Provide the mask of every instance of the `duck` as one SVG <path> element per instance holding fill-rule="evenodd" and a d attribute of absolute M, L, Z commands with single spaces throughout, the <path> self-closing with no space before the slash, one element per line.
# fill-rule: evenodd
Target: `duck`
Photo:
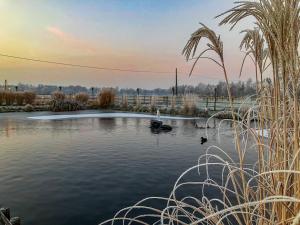
<path fill-rule="evenodd" d="M 201 137 L 201 145 L 202 145 L 208 141 L 208 139 L 204 137 Z"/>

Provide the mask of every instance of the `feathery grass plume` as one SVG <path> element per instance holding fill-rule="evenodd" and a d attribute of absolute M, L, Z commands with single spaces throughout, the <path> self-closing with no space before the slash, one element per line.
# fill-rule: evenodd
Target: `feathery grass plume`
<path fill-rule="evenodd" d="M 115 91 L 111 88 L 104 88 L 104 90 L 103 88 L 98 96 L 98 99 L 100 107 L 101 108 L 107 109 L 108 108 L 114 105 L 115 99 Z"/>
<path fill-rule="evenodd" d="M 300 170 L 299 153 L 299 98 L 298 94 L 299 84 L 299 39 L 300 29 L 299 0 L 261 0 L 259 1 L 248 1 L 238 2 L 237 6 L 221 15 L 226 17 L 222 20 L 221 24 L 231 24 L 232 28 L 240 21 L 249 16 L 254 17 L 257 25 L 261 31 L 266 42 L 272 67 L 272 85 L 266 85 L 263 93 L 259 97 L 261 102 L 258 116 L 262 124 L 261 129 L 269 129 L 270 139 L 266 144 L 259 139 L 260 148 L 260 152 L 264 153 L 268 153 L 264 171 L 271 171 L 278 170 L 291 171 L 286 173 L 273 173 L 271 190 L 285 196 L 293 196 L 298 199 L 300 198 L 300 178 L 297 172 Z M 288 204 L 288 207 L 282 203 L 273 205 L 273 216 L 284 224 L 296 215 L 300 209 L 300 205 L 295 203 Z"/>
<path fill-rule="evenodd" d="M 260 33 L 259 28 L 256 28 L 252 29 L 248 29 L 241 32 L 241 33 L 245 33 L 240 45 L 240 50 L 245 49 L 246 52 L 243 61 L 240 72 L 240 76 L 241 76 L 244 64 L 247 57 L 250 57 L 253 62 L 255 66 L 256 83 L 257 89 L 259 86 L 259 81 L 262 85 L 263 79 L 263 73 L 267 68 L 268 50 L 264 48 L 264 40 L 261 34 Z"/>
<path fill-rule="evenodd" d="M 66 99 L 66 95 L 62 92 L 60 91 L 56 91 L 52 93 L 51 96 L 52 100 L 60 102 L 62 102 Z"/>
<path fill-rule="evenodd" d="M 229 155 L 220 148 L 216 146 L 209 147 L 204 155 L 199 158 L 198 164 L 184 172 L 177 180 L 168 198 L 148 198 L 139 202 L 135 205 L 119 211 L 114 218 L 103 223 L 118 224 L 149 224 L 149 220 L 153 224 L 216 224 L 223 225 L 231 224 L 280 225 L 299 224 L 300 200 L 300 149 L 299 142 L 300 138 L 299 127 L 299 72 L 300 0 L 245 0 L 236 3 L 235 7 L 220 15 L 224 18 L 220 24 L 231 24 L 232 28 L 242 20 L 250 16 L 256 20 L 253 26 L 257 26 L 261 35 L 260 44 L 264 39 L 265 47 L 258 43 L 253 44 L 252 32 L 241 44 L 254 54 L 260 53 L 259 60 L 263 58 L 261 55 L 265 48 L 271 65 L 271 79 L 260 80 L 260 90 L 257 96 L 257 104 L 250 107 L 239 120 L 241 108 L 237 112 L 233 111 L 230 89 L 223 56 L 223 45 L 219 37 L 210 29 L 204 25 L 192 35 L 183 51 L 187 60 L 196 59 L 191 71 L 191 75 L 199 59 L 203 58 L 212 60 L 223 70 L 227 86 L 233 120 L 224 120 L 233 122 L 236 148 L 238 155 L 238 161 L 233 160 Z M 257 151 L 257 162 L 253 165 L 247 165 L 244 160 L 249 151 Z M 197 55 L 198 46 L 203 38 L 208 40 L 207 48 Z M 198 172 L 199 180 L 189 181 L 188 175 L 194 171 Z M 162 208 L 152 208 L 149 202 L 154 200 L 161 202 Z M 195 187 L 200 193 L 183 192 L 185 187 Z M 214 180 L 211 174 L 216 171 L 220 171 L 220 179 Z M 203 55 L 208 52 L 217 53 L 218 59 Z M 222 121 L 217 128 L 219 137 L 223 138 L 220 134 Z M 257 61 L 258 70 L 262 64 Z M 256 45 L 257 52 L 252 51 Z M 213 192 L 213 196 L 206 194 Z M 249 142 L 254 139 L 254 143 Z"/>
<path fill-rule="evenodd" d="M 89 99 L 89 95 L 88 94 L 84 92 L 79 92 L 81 93 L 77 93 L 75 96 L 75 100 L 80 103 L 80 104 L 85 105 L 87 104 Z"/>
<path fill-rule="evenodd" d="M 30 105 L 34 104 L 36 97 L 36 93 L 31 91 L 26 91 L 23 93 L 24 99 L 25 104 L 30 104 Z"/>
<path fill-rule="evenodd" d="M 151 96 L 150 103 L 150 111 L 152 112 L 156 112 L 157 108 L 157 96 Z"/>

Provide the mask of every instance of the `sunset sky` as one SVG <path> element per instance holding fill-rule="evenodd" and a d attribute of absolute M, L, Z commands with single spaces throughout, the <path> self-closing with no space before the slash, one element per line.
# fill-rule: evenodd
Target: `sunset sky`
<path fill-rule="evenodd" d="M 229 33 L 229 27 L 217 27 L 219 19 L 214 19 L 215 16 L 233 6 L 233 1 L 227 0 L 108 0 L 0 0 L 0 54 L 4 54 L 77 64 L 125 69 L 160 71 L 170 72 L 170 74 L 121 72 L 78 68 L 38 63 L 0 57 L 0 80 L 2 84 L 6 78 L 10 83 L 50 84 L 63 85 L 108 86 L 153 88 L 158 87 L 165 88 L 173 85 L 175 68 L 178 67 L 180 84 L 214 83 L 223 79 L 222 73 L 214 64 L 207 61 L 201 61 L 192 77 L 187 77 L 191 65 L 186 63 L 181 52 L 191 33 L 200 27 L 199 22 L 202 22 L 214 29 L 220 34 L 225 46 L 225 56 L 231 80 L 237 81 L 243 54 L 239 52 L 240 31 L 246 27 L 240 27 Z M 252 67 L 249 62 L 241 79 L 245 80 L 253 75 Z"/>

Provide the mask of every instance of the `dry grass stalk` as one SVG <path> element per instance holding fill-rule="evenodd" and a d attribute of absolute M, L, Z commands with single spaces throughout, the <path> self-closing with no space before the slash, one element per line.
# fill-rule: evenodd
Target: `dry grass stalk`
<path fill-rule="evenodd" d="M 157 99 L 158 101 L 157 96 L 151 96 L 150 103 L 150 107 L 151 111 L 155 111 L 157 108 Z"/>
<path fill-rule="evenodd" d="M 80 104 L 85 105 L 87 104 L 89 99 L 89 95 L 88 94 L 84 92 L 79 92 L 81 93 L 77 93 L 75 96 L 75 100 L 80 103 Z"/>
<path fill-rule="evenodd" d="M 123 95 L 122 97 L 122 101 L 121 105 L 122 103 L 122 108 L 127 109 L 128 107 L 128 96 L 127 95 Z"/>
<path fill-rule="evenodd" d="M 28 91 L 26 91 L 23 93 L 24 99 L 25 104 L 30 104 L 30 105 L 34 104 L 36 97 L 36 93 L 34 92 Z"/>
<path fill-rule="evenodd" d="M 114 104 L 115 100 L 115 91 L 111 88 L 107 89 L 103 89 L 99 95 L 98 94 L 98 99 L 100 107 L 101 108 L 105 108 L 105 109 L 110 107 Z"/>
<path fill-rule="evenodd" d="M 280 225 L 299 224 L 300 200 L 300 170 L 299 95 L 299 82 L 300 70 L 299 53 L 300 23 L 300 0 L 246 0 L 235 3 L 237 5 L 220 16 L 224 17 L 220 25 L 229 24 L 233 27 L 245 18 L 250 16 L 254 18 L 256 28 L 247 31 L 241 45 L 253 58 L 254 64 L 260 74 L 259 90 L 257 100 L 258 104 L 249 109 L 242 119 L 235 119 L 240 117 L 233 109 L 228 79 L 223 54 L 223 45 L 219 36 L 213 31 L 204 25 L 193 34 L 185 47 L 183 52 L 187 60 L 193 59 L 197 54 L 191 73 L 199 60 L 203 58 L 212 60 L 222 69 L 227 85 L 233 120 L 236 148 L 239 158 L 237 162 L 219 147 L 211 146 L 204 155 L 200 157 L 197 165 L 184 172 L 178 179 L 169 197 L 165 198 L 148 198 L 131 207 L 119 211 L 114 218 L 103 223 L 116 223 L 129 224 L 133 222 L 146 225 L 145 218 L 149 218 L 161 224 L 231 224 Z M 178 191 L 187 186 L 198 186 L 202 198 L 194 197 L 192 193 L 186 193 L 185 197 L 178 198 Z M 244 160 L 247 152 L 256 150 L 258 159 L 256 164 L 251 166 L 246 164 Z M 202 180 L 190 182 L 185 179 L 188 174 L 197 170 Z M 262 80 L 267 60 L 270 64 L 272 75 L 271 79 Z M 146 203 L 154 200 L 161 201 L 165 206 L 160 209 L 153 208 Z M 204 38 L 208 40 L 207 48 L 197 55 L 198 46 Z M 213 180 L 210 176 L 211 169 L 215 171 L 218 167 L 220 171 L 220 181 Z M 207 51 L 217 54 L 218 60 L 204 55 Z M 254 129 L 268 133 L 268 138 L 262 138 Z M 254 139 L 255 143 L 252 147 L 248 146 L 248 139 Z M 207 190 L 213 191 L 214 197 L 207 196 Z M 142 210 L 142 214 L 138 214 L 139 210 Z"/>

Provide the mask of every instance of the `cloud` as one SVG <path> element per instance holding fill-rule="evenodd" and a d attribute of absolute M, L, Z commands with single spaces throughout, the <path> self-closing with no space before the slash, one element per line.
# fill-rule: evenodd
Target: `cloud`
<path fill-rule="evenodd" d="M 46 26 L 46 31 L 59 40 L 70 47 L 71 47 L 76 50 L 83 50 L 89 53 L 95 53 L 97 49 L 90 44 L 84 41 L 79 39 L 72 35 L 63 31 L 59 28 L 54 26 L 48 26 L 47 28 Z"/>

